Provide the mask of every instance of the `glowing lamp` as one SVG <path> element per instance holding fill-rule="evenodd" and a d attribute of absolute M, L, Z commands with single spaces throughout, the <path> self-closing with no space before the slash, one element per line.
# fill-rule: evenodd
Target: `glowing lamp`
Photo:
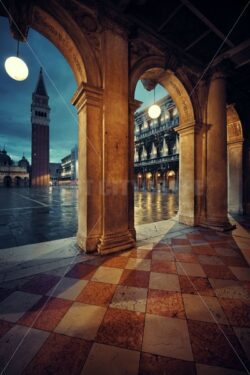
<path fill-rule="evenodd" d="M 28 76 L 29 72 L 28 68 L 26 64 L 22 59 L 18 57 L 19 53 L 19 42 L 18 40 L 17 49 L 17 56 L 12 56 L 6 59 L 5 64 L 5 69 L 8 75 L 13 79 L 18 81 L 22 81 L 26 79 Z"/>
<path fill-rule="evenodd" d="M 28 72 L 29 74 L 28 68 L 26 64 L 23 60 L 18 57 L 13 56 L 8 58 L 7 58 L 5 62 L 5 69 L 8 75 L 13 79 L 18 81 L 22 81 L 26 79 L 28 76 Z"/>
<path fill-rule="evenodd" d="M 155 103 L 155 86 L 154 89 L 154 104 L 149 107 L 148 112 L 149 117 L 153 119 L 157 119 L 160 116 L 161 112 L 161 108 L 156 104 Z"/>
<path fill-rule="evenodd" d="M 156 119 L 160 116 L 161 112 L 161 108 L 156 104 L 154 104 L 150 106 L 148 110 L 148 114 L 150 118 L 155 119 Z"/>

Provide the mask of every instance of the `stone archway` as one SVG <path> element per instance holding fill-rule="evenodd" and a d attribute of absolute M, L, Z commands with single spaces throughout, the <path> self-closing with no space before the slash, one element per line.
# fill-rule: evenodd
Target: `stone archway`
<path fill-rule="evenodd" d="M 238 114 L 233 104 L 227 106 L 227 151 L 228 159 L 227 163 L 228 167 L 228 212 L 236 214 L 243 214 L 242 195 L 242 183 L 243 185 L 242 177 L 243 159 L 242 161 L 243 153 L 243 136 L 242 125 Z"/>
<path fill-rule="evenodd" d="M 176 105 L 180 116 L 180 123 L 177 129 L 180 136 L 179 141 L 179 217 L 179 221 L 188 225 L 195 225 L 198 221 L 196 209 L 196 167 L 196 141 L 195 137 L 197 129 L 195 124 L 199 123 L 197 114 L 198 110 L 197 105 L 190 96 L 186 84 L 188 79 L 183 71 L 181 76 L 185 77 L 185 85 L 179 77 L 182 73 L 178 69 L 178 75 L 172 70 L 165 68 L 166 62 L 164 56 L 152 56 L 136 63 L 132 69 L 130 83 L 130 95 L 133 99 L 137 81 L 140 79 L 152 80 L 162 85 L 169 93 Z M 137 107 L 140 103 L 131 99 L 130 114 L 130 141 L 131 151 L 133 146 L 134 112 Z M 133 224 L 132 214 L 133 208 L 129 207 L 129 219 L 131 228 Z M 132 196 L 133 192 L 131 188 L 130 195 L 130 204 L 133 205 L 133 200 Z M 133 170 L 133 160 L 130 159 L 130 169 Z"/>
<path fill-rule="evenodd" d="M 95 251 L 98 239 L 102 236 L 102 223 L 100 219 L 102 207 L 101 197 L 98 190 L 99 186 L 99 181 L 102 175 L 102 162 L 98 160 L 93 169 L 93 160 L 96 156 L 96 150 L 100 150 L 102 146 L 102 138 L 94 136 L 94 131 L 101 126 L 102 114 L 102 80 L 100 64 L 97 55 L 99 51 L 99 24 L 88 7 L 77 8 L 72 4 L 66 4 L 49 1 L 36 4 L 29 2 L 7 1 L 6 5 L 15 22 L 10 22 L 14 37 L 28 40 L 27 31 L 29 26 L 40 33 L 52 42 L 63 55 L 69 64 L 74 74 L 78 88 L 72 100 L 78 111 L 79 179 L 78 220 L 78 229 L 77 240 L 80 248 Z M 90 195 L 88 180 L 94 181 Z M 90 232 L 93 241 L 88 241 Z M 97 205 L 100 209 L 91 209 Z M 88 213 L 92 210 L 92 215 Z"/>

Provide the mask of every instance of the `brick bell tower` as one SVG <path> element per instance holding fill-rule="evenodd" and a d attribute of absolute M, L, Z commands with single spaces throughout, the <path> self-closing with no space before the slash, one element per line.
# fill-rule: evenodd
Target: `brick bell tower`
<path fill-rule="evenodd" d="M 49 118 L 50 108 L 48 104 L 49 100 L 44 81 L 42 69 L 41 67 L 38 80 L 35 90 L 32 95 L 31 113 L 32 135 L 32 153 L 31 157 L 32 163 L 32 167 L 31 182 L 32 186 L 48 186 L 50 178 L 49 175 L 49 122 L 50 122 Z"/>

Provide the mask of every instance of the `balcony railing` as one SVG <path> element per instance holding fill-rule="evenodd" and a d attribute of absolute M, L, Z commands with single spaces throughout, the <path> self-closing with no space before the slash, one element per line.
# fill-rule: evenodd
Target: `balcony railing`
<path fill-rule="evenodd" d="M 163 163 L 177 161 L 179 160 L 179 154 L 173 154 L 175 155 L 171 155 L 157 158 L 134 162 L 134 166 L 136 167 L 140 167 L 148 165 L 162 164 Z"/>
<path fill-rule="evenodd" d="M 145 129 L 142 128 L 140 133 L 135 133 L 135 140 L 137 140 L 142 139 L 161 132 L 170 130 L 171 129 L 179 124 L 179 118 L 176 118 L 172 120 L 168 120 L 166 123 L 159 125 L 151 127 L 153 128 L 147 129 L 149 128 Z"/>

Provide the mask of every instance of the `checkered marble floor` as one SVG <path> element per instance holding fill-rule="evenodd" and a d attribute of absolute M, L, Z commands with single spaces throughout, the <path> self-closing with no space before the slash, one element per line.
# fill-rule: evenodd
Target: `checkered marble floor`
<path fill-rule="evenodd" d="M 237 375 L 250 373 L 250 269 L 231 235 L 219 233 L 204 229 L 195 229 L 170 239 L 166 238 L 157 243 L 146 241 L 138 248 L 110 256 L 89 256 L 81 262 L 54 270 L 2 284 L 0 291 L 0 372 L 4 374 L 33 374 L 132 375 L 176 375 Z"/>

